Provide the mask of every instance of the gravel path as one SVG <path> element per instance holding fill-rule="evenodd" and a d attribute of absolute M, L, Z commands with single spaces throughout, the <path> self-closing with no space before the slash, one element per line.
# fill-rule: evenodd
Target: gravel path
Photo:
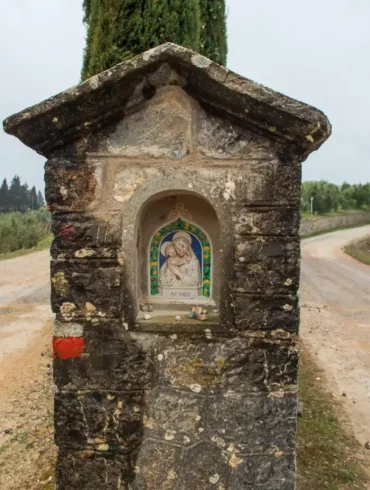
<path fill-rule="evenodd" d="M 42 251 L 17 258 L 0 262 L 0 490 L 35 490 L 52 488 L 53 478 L 52 474 L 56 451 L 53 442 L 53 404 L 51 344 L 52 326 L 52 316 L 49 304 L 49 251 Z"/>
<path fill-rule="evenodd" d="M 6 355 L 14 353 L 30 345 L 35 334 L 42 329 L 46 322 L 52 318 L 49 302 L 49 251 L 45 250 L 5 261 L 0 261 L 0 363 Z"/>
<path fill-rule="evenodd" d="M 370 226 L 340 231 L 303 240 L 302 245 L 301 288 L 300 294 L 301 308 L 301 338 L 310 351 L 315 354 L 319 365 L 325 372 L 333 395 L 342 397 L 357 438 L 362 444 L 370 439 L 370 267 L 353 259 L 342 251 L 343 246 L 350 241 L 370 234 Z"/>

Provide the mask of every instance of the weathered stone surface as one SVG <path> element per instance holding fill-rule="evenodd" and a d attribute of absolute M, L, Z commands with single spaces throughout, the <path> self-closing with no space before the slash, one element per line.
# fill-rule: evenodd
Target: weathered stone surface
<path fill-rule="evenodd" d="M 248 489 L 255 490 L 293 490 L 295 487 L 295 456 L 292 454 L 286 454 L 282 451 L 276 451 L 276 454 L 266 455 L 256 455 L 248 457 L 243 456 L 239 456 L 243 463 L 238 465 L 233 472 L 230 479 L 230 484 L 229 488 L 233 490 L 243 490 Z"/>
<path fill-rule="evenodd" d="M 247 393 L 265 392 L 271 384 L 295 384 L 295 374 L 297 366 L 297 352 L 273 342 L 256 342 L 241 338 L 228 339 L 216 339 L 212 341 L 198 339 L 186 340 L 179 339 L 175 341 L 167 338 L 159 338 L 154 345 L 156 363 L 160 378 L 160 383 L 178 389 L 203 395 L 226 390 Z"/>
<path fill-rule="evenodd" d="M 116 261 L 96 261 L 92 258 L 63 262 L 51 261 L 51 273 L 52 293 L 51 297 L 52 309 L 61 319 L 68 320 L 81 317 L 89 318 L 103 316 L 118 316 L 121 311 L 121 270 Z"/>
<path fill-rule="evenodd" d="M 46 200 L 51 211 L 55 212 L 72 211 L 84 211 L 91 208 L 100 191 L 101 169 L 95 163 L 94 165 L 63 158 L 54 158 L 45 163 L 45 194 Z"/>
<path fill-rule="evenodd" d="M 249 165 L 245 170 L 247 175 L 252 174 L 247 178 L 238 178 L 237 182 L 235 195 L 237 196 L 236 208 L 233 215 L 238 214 L 245 205 L 292 206 L 299 210 L 301 193 L 301 165 L 300 161 L 285 160 L 286 156 L 283 154 L 279 154 L 279 161 L 263 161 L 256 163 L 248 169 Z"/>
<path fill-rule="evenodd" d="M 180 488 L 183 490 L 193 488 L 195 480 L 200 488 L 206 490 L 213 490 L 216 488 L 228 488 L 227 484 L 230 472 L 230 467 L 228 461 L 228 456 L 227 452 L 223 450 L 213 443 L 201 442 L 187 450 L 185 459 L 182 470 Z"/>
<path fill-rule="evenodd" d="M 56 490 L 76 489 L 81 490 L 95 490 L 100 489 L 115 490 L 119 488 L 122 490 L 130 490 L 129 482 L 132 463 L 127 455 L 108 453 L 104 452 L 80 451 L 70 451 L 60 450 L 57 461 L 56 470 Z"/>
<path fill-rule="evenodd" d="M 181 459 L 182 451 L 180 447 L 167 443 L 162 443 L 152 440 L 145 440 L 141 447 L 136 460 L 135 475 L 132 487 L 135 490 L 158 490 L 156 489 L 170 490 L 181 487 L 178 486 L 179 473 L 181 470 Z"/>
<path fill-rule="evenodd" d="M 54 359 L 54 381 L 59 390 L 114 390 L 118 391 L 125 390 L 140 390 L 151 385 L 155 382 L 157 374 L 154 368 L 151 353 L 146 353 L 140 345 L 134 341 L 106 339 L 102 338 L 85 339 L 85 351 L 83 357 L 63 360 L 59 359 Z M 99 324 L 92 328 L 100 329 Z"/>
<path fill-rule="evenodd" d="M 232 448 L 236 453 L 247 454 L 252 454 L 270 452 L 276 450 L 288 450 L 295 445 L 296 425 L 296 394 L 273 395 L 250 395 L 246 398 L 245 393 L 229 391 L 210 399 L 205 424 L 205 437 L 211 440 L 223 441 L 226 448 Z"/>
<path fill-rule="evenodd" d="M 247 239 L 236 239 L 234 270 L 235 272 L 235 279 L 231 285 L 233 291 L 242 293 L 285 294 L 297 291 L 299 284 L 299 275 L 300 243 L 299 239 L 292 239 L 273 237 L 251 237 Z"/>
<path fill-rule="evenodd" d="M 241 237 L 252 235 L 260 235 L 269 236 L 274 235 L 283 236 L 292 235 L 294 236 L 298 235 L 300 216 L 300 210 L 288 207 L 280 208 L 271 208 L 267 207 L 253 208 L 244 205 L 237 214 L 233 215 L 233 221 L 234 233 Z"/>
<path fill-rule="evenodd" d="M 189 446 L 202 439 L 204 430 L 205 416 L 207 412 L 207 399 L 194 393 L 187 393 L 185 397 L 183 392 L 167 388 L 159 387 L 146 394 L 145 405 L 147 408 L 144 419 L 145 436 L 152 437 L 184 446 Z"/>
<path fill-rule="evenodd" d="M 55 441 L 61 447 L 81 448 L 91 446 L 99 450 L 107 451 L 115 448 L 122 452 L 130 452 L 141 443 L 143 428 L 142 423 L 143 401 L 140 392 L 133 393 L 103 392 L 90 392 L 82 394 L 68 393 L 57 393 L 55 399 Z"/>
<path fill-rule="evenodd" d="M 144 436 L 169 441 L 184 447 L 191 446 L 198 441 L 206 441 L 210 444 L 214 444 L 222 449 L 244 454 L 265 453 L 274 451 L 278 448 L 285 450 L 294 446 L 296 426 L 296 393 L 288 393 L 256 394 L 246 397 L 245 391 L 228 389 L 217 395 L 209 393 L 207 397 L 202 394 L 188 394 L 185 398 L 183 392 L 167 388 L 158 388 L 149 394 L 145 404 L 148 408 L 144 418 Z"/>
<path fill-rule="evenodd" d="M 258 137 L 251 132 L 245 130 L 245 128 L 235 120 L 223 117 L 216 111 L 211 106 L 207 105 L 204 111 L 197 111 L 197 119 L 195 128 L 196 148 L 201 154 L 216 160 L 234 158 L 240 158 L 247 157 L 248 159 L 257 158 L 264 158 L 270 161 L 276 157 L 276 153 L 273 142 L 266 138 Z"/>
<path fill-rule="evenodd" d="M 299 317 L 298 298 L 292 295 L 286 296 L 248 295 L 235 293 L 233 303 L 235 314 L 235 325 L 238 330 L 283 330 L 289 332 L 297 332 L 299 325 Z"/>
<path fill-rule="evenodd" d="M 268 369 L 268 375 L 267 377 L 270 390 L 278 389 L 285 385 L 286 386 L 297 386 L 298 380 L 298 347 L 295 346 L 295 342 L 289 347 L 273 342 L 269 349 L 266 349 L 266 357 Z"/>
<path fill-rule="evenodd" d="M 121 238 L 120 227 L 121 216 L 112 214 L 106 221 L 99 220 L 93 217 L 79 214 L 58 214 L 53 217 L 51 230 L 55 236 L 51 248 L 51 256 L 62 263 L 67 258 L 83 258 L 87 257 L 100 258 L 116 258 L 120 246 Z"/>

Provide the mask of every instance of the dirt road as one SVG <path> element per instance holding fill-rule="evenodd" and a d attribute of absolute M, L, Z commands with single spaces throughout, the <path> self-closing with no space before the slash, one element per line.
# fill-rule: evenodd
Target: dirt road
<path fill-rule="evenodd" d="M 53 442 L 52 413 L 53 409 L 51 357 L 51 347 L 52 318 L 49 302 L 49 251 L 43 251 L 18 258 L 0 262 L 0 488 L 5 490 L 28 490 L 52 488 L 52 474 L 56 451 Z"/>
<path fill-rule="evenodd" d="M 0 363 L 3 357 L 26 347 L 32 341 L 34 334 L 42 328 L 47 320 L 51 318 L 51 312 L 49 302 L 49 251 L 42 251 L 6 261 L 0 261 Z"/>
<path fill-rule="evenodd" d="M 365 226 L 310 238 L 302 241 L 301 289 L 300 293 L 301 311 L 301 338 L 310 351 L 315 354 L 320 367 L 325 371 L 333 394 L 342 398 L 353 426 L 357 439 L 362 443 L 370 439 L 370 267 L 358 262 L 341 251 L 342 247 L 350 241 L 370 234 L 370 226 Z"/>

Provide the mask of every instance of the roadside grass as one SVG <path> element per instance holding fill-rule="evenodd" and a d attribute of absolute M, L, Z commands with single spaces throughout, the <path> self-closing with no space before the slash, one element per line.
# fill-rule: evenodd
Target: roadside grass
<path fill-rule="evenodd" d="M 5 254 L 0 254 L 0 261 L 15 258 L 29 254 L 33 252 L 40 251 L 49 248 L 51 244 L 53 237 L 53 235 L 54 234 L 50 233 L 40 241 L 35 247 L 24 249 L 16 250 L 11 252 L 3 253 Z"/>
<path fill-rule="evenodd" d="M 369 212 L 369 209 L 365 208 L 367 209 L 355 209 L 343 210 L 331 211 L 326 213 L 320 214 L 315 214 L 311 215 L 310 211 L 302 211 L 301 214 L 301 219 L 304 220 L 319 218 L 327 216 L 340 216 L 358 213 L 359 212 Z"/>
<path fill-rule="evenodd" d="M 301 344 L 300 363 L 299 392 L 300 400 L 303 404 L 303 416 L 298 419 L 297 456 L 298 476 L 298 490 L 314 490 L 327 489 L 332 490 L 369 489 L 370 479 L 366 473 L 359 459 L 360 457 L 361 446 L 356 440 L 354 436 L 347 431 L 344 420 L 341 420 L 342 406 L 322 387 L 323 374 Z"/>
<path fill-rule="evenodd" d="M 367 265 L 370 265 L 370 235 L 366 237 L 352 242 L 344 247 L 344 251 L 349 255 Z"/>
<path fill-rule="evenodd" d="M 301 236 L 301 239 L 304 239 L 313 237 L 318 236 L 329 233 L 348 229 L 357 228 L 370 225 L 370 222 L 367 223 L 338 227 L 322 230 L 317 232 Z"/>
<path fill-rule="evenodd" d="M 54 490 L 55 488 L 55 458 L 52 458 L 47 466 L 40 476 L 38 485 L 37 486 L 37 490 Z"/>

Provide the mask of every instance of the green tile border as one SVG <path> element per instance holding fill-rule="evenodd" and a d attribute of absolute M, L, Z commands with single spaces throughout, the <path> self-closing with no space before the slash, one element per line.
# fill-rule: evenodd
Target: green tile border
<path fill-rule="evenodd" d="M 207 297 L 211 296 L 212 259 L 212 253 L 211 244 L 209 239 L 202 229 L 195 225 L 185 221 L 178 217 L 176 220 L 160 229 L 153 237 L 150 246 L 149 253 L 150 275 L 150 291 L 151 295 L 155 295 L 159 294 L 159 262 L 160 246 L 164 238 L 169 234 L 173 232 L 182 230 L 194 235 L 200 241 L 202 248 L 202 257 L 203 261 L 202 268 L 202 288 L 203 296 Z"/>

